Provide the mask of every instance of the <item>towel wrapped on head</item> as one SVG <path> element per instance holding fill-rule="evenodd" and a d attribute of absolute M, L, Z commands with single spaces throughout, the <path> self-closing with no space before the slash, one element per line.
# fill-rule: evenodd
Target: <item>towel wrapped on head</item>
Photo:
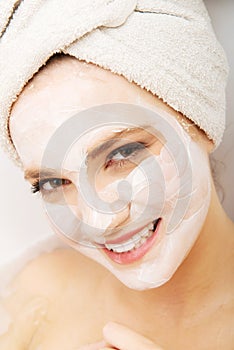
<path fill-rule="evenodd" d="M 156 95 L 173 108 L 186 116 L 203 130 L 216 146 L 220 144 L 225 126 L 225 90 L 228 73 L 228 66 L 225 54 L 214 34 L 208 14 L 202 0 L 70 0 L 2 0 L 0 4 L 0 134 L 1 146 L 18 165 L 22 165 L 11 139 L 8 126 L 9 115 L 13 104 L 26 84 L 54 53 L 64 53 L 97 65 L 120 75 L 146 89 Z"/>

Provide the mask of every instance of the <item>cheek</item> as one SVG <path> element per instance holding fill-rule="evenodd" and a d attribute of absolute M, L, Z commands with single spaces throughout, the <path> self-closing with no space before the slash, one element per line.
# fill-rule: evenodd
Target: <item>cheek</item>
<path fill-rule="evenodd" d="M 78 199 L 78 193 L 76 185 L 73 183 L 68 183 L 70 184 L 63 185 L 55 189 L 50 192 L 46 193 L 47 192 L 42 189 L 41 190 L 42 196 L 42 200 L 46 203 L 48 203 L 60 206 L 70 206 L 73 211 L 73 207 L 77 207 L 79 206 Z"/>

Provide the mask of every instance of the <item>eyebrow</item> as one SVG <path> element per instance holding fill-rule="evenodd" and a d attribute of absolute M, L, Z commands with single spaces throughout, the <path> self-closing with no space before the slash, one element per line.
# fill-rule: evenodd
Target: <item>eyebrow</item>
<path fill-rule="evenodd" d="M 54 169 L 47 168 L 39 170 L 38 168 L 32 168 L 30 169 L 26 169 L 24 173 L 24 178 L 25 180 L 43 178 L 53 177 L 57 177 L 61 176 L 61 171 Z"/>
<path fill-rule="evenodd" d="M 111 134 L 104 138 L 100 140 L 98 140 L 99 146 L 94 146 L 88 149 L 88 157 L 90 158 L 94 158 L 100 153 L 105 151 L 118 141 L 119 138 L 121 138 L 129 136 L 133 136 L 140 133 L 144 132 L 147 127 L 146 126 L 142 127 L 134 127 L 121 130 Z"/>
<path fill-rule="evenodd" d="M 99 154 L 110 148 L 114 143 L 116 143 L 118 138 L 123 137 L 132 136 L 146 131 L 151 127 L 144 125 L 146 126 L 128 128 L 112 133 L 106 136 L 106 137 L 99 140 L 98 141 L 99 146 L 94 146 L 89 148 L 87 152 L 88 154 L 88 158 L 94 158 Z M 24 179 L 26 180 L 44 178 L 60 178 L 61 176 L 61 170 L 59 170 L 48 168 L 43 169 L 35 168 L 29 168 L 31 169 L 26 169 L 24 173 Z"/>

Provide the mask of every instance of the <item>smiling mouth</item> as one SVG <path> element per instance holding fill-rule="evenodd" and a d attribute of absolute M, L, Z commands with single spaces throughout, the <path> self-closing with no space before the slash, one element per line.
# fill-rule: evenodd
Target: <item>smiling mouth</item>
<path fill-rule="evenodd" d="M 160 217 L 152 222 L 135 234 L 129 239 L 124 242 L 112 244 L 104 244 L 103 251 L 107 254 L 110 259 L 119 264 L 125 264 L 132 263 L 142 258 L 150 249 L 154 243 L 157 236 L 157 233 L 159 229 L 160 223 L 162 220 Z"/>

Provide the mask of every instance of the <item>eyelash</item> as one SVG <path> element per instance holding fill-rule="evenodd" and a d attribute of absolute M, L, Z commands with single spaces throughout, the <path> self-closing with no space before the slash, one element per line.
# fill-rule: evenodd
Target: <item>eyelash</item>
<path fill-rule="evenodd" d="M 121 168 L 128 162 L 130 158 L 134 156 L 140 151 L 144 150 L 147 146 L 145 143 L 141 142 L 134 142 L 127 144 L 120 147 L 114 150 L 107 156 L 105 166 L 104 164 L 104 169 L 106 170 L 111 167 L 114 168 Z M 41 180 L 37 180 L 32 184 L 31 188 L 31 192 L 34 194 L 38 192 L 42 192 L 42 187 L 45 183 L 54 181 L 55 180 L 64 181 L 68 181 L 70 180 L 55 178 L 49 178 Z M 112 159 L 118 154 L 122 155 L 121 154 L 121 152 L 127 151 L 132 151 L 132 152 L 122 159 L 116 160 Z M 46 191 L 49 193 L 56 191 L 57 187 L 52 191 Z"/>
<path fill-rule="evenodd" d="M 31 192 L 34 194 L 38 192 L 40 192 L 40 187 L 39 180 L 36 180 L 31 186 Z"/>
<path fill-rule="evenodd" d="M 34 194 L 38 192 L 42 192 L 41 189 L 44 184 L 48 182 L 53 182 L 51 181 L 58 180 L 64 182 L 69 182 L 64 184 L 65 185 L 67 185 L 71 183 L 69 180 L 56 178 L 46 178 L 48 179 L 41 180 L 37 180 L 32 184 L 31 188 L 31 192 Z M 52 192 L 52 189 L 51 191 L 47 190 L 49 191 L 47 192 Z M 56 189 L 55 187 L 54 192 Z M 58 187 L 60 187 L 59 185 Z"/>
<path fill-rule="evenodd" d="M 120 147 L 114 150 L 109 154 L 107 158 L 106 163 L 104 166 L 105 169 L 109 168 L 110 166 L 113 167 L 123 167 L 124 165 L 129 159 L 130 158 L 134 156 L 140 151 L 141 151 L 146 148 L 146 144 L 142 142 L 134 142 L 127 144 Z M 112 158 L 119 153 L 120 155 L 122 151 L 130 150 L 128 149 L 132 150 L 132 152 L 124 158 L 116 161 Z"/>

